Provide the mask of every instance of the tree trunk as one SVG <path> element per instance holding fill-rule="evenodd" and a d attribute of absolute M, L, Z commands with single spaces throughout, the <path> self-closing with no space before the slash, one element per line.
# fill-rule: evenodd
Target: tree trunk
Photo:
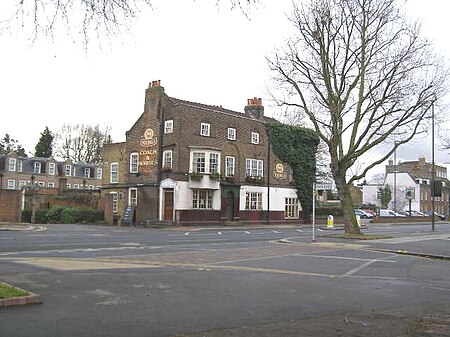
<path fill-rule="evenodd" d="M 360 227 L 358 226 L 356 216 L 354 210 L 354 206 L 350 191 L 350 186 L 346 183 L 345 178 L 342 174 L 333 174 L 336 184 L 341 205 L 343 212 L 344 219 L 345 233 L 354 234 L 360 234 Z"/>

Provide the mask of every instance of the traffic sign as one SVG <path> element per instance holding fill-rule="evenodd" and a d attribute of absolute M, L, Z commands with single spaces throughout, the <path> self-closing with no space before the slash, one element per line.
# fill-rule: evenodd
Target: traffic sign
<path fill-rule="evenodd" d="M 314 189 L 317 190 L 332 190 L 332 184 L 329 182 L 315 182 L 314 185 Z"/>

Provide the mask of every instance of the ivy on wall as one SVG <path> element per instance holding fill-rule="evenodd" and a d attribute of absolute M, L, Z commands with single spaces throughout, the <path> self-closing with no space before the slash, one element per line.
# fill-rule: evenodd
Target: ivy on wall
<path fill-rule="evenodd" d="M 297 195 L 302 206 L 303 212 L 307 215 L 312 213 L 312 187 L 315 180 L 316 162 L 316 155 L 319 139 L 315 131 L 305 128 L 277 123 L 267 123 L 266 126 L 268 137 L 274 152 L 280 160 L 284 161 L 292 168 L 297 190 Z"/>

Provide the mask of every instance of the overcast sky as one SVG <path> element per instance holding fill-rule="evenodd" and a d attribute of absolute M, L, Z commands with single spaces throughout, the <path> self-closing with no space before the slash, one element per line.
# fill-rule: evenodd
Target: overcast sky
<path fill-rule="evenodd" d="M 218 9 L 211 0 L 154 0 L 154 10 L 144 10 L 128 32 L 101 42 L 100 46 L 94 36 L 86 52 L 80 41 L 72 39 L 62 31 L 51 41 L 43 37 L 33 44 L 19 31 L 0 35 L 0 138 L 7 132 L 31 153 L 46 125 L 55 132 L 63 125 L 79 123 L 112 127 L 113 141 L 125 141 L 125 134 L 143 111 L 145 89 L 152 80 L 160 80 L 169 96 L 202 103 L 222 106 L 237 111 L 242 111 L 249 97 L 262 97 L 267 115 L 272 113 L 266 89 L 270 84 L 270 76 L 265 58 L 289 36 L 290 26 L 285 14 L 291 10 L 291 0 L 260 0 L 261 4 L 252 8 L 248 19 L 238 10 L 230 10 L 227 0 L 222 0 Z M 423 23 L 423 33 L 434 41 L 437 49 L 450 59 L 450 22 L 447 17 L 450 7 L 448 0 L 411 0 L 408 4 L 409 16 L 418 18 Z M 421 139 L 412 146 L 399 149 L 397 157 L 402 160 L 415 160 L 419 155 L 431 159 L 431 145 L 427 139 Z M 436 161 L 442 163 L 450 161 L 448 154 L 437 150 Z M 2 2 L 0 14 L 9 5 Z"/>

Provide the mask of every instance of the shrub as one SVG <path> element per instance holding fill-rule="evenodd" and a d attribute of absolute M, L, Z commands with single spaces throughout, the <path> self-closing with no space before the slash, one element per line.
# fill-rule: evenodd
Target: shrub
<path fill-rule="evenodd" d="M 104 214 L 103 210 L 90 209 L 76 208 L 65 206 L 55 206 L 50 209 L 47 214 L 47 221 L 54 223 L 62 223 L 66 224 L 73 223 L 96 223 L 100 222 L 104 220 Z"/>
<path fill-rule="evenodd" d="M 46 217 L 47 223 L 57 223 L 61 222 L 61 214 L 66 207 L 56 205 L 58 206 L 53 206 L 47 213 Z"/>

